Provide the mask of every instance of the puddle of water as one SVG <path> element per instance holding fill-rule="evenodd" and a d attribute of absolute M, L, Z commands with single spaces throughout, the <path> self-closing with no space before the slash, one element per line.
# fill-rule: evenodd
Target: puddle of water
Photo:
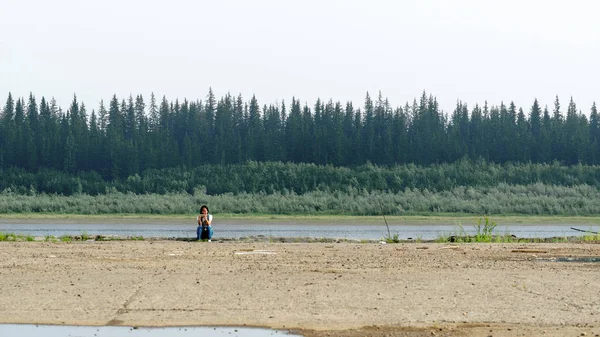
<path fill-rule="evenodd" d="M 173 337 L 194 336 L 217 337 L 256 337 L 279 336 L 299 336 L 301 335 L 292 334 L 287 331 L 255 328 L 213 327 L 175 327 L 161 328 L 139 327 L 125 327 L 103 326 L 94 327 L 90 326 L 35 325 L 26 324 L 0 324 L 0 336 L 39 337 L 37 336 L 52 337 L 160 337 L 175 336 Z"/>
<path fill-rule="evenodd" d="M 272 250 L 250 250 L 248 251 L 236 251 L 235 254 L 238 255 L 250 255 L 259 254 L 268 255 L 272 255 L 276 254 L 276 252 Z"/>
<path fill-rule="evenodd" d="M 547 258 L 539 259 L 540 261 L 549 262 L 573 262 L 594 263 L 600 263 L 600 257 L 553 257 L 551 258 Z"/>

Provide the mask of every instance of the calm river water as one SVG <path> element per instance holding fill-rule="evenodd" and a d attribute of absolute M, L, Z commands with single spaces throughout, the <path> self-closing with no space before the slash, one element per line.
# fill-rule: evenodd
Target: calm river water
<path fill-rule="evenodd" d="M 136 223 L 55 223 L 48 224 L 32 223 L 16 220 L 14 222 L 6 221 L 0 224 L 0 232 L 36 236 L 36 237 L 72 235 L 103 235 L 134 236 L 191 239 L 196 237 L 196 226 L 192 224 Z M 214 239 L 225 238 L 229 239 L 260 236 L 294 238 L 304 237 L 319 238 L 369 240 L 378 240 L 387 236 L 387 229 L 385 225 L 351 225 L 322 223 L 318 224 L 283 223 L 271 222 L 267 224 L 247 224 L 221 222 L 214 224 Z M 495 234 L 511 234 L 521 238 L 540 238 L 574 236 L 582 236 L 587 233 L 572 230 L 571 226 L 585 230 L 598 231 L 600 227 L 580 224 L 531 225 L 521 224 L 498 226 L 494 229 Z M 400 240 L 413 239 L 431 240 L 461 233 L 458 225 L 440 225 L 421 224 L 417 225 L 389 225 L 391 235 L 398 235 Z M 473 234 L 477 231 L 473 225 L 463 225 L 464 231 L 468 234 Z"/>

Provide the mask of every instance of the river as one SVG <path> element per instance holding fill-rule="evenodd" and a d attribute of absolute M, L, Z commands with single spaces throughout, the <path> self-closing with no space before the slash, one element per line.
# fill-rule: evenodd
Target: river
<path fill-rule="evenodd" d="M 16 220 L 0 222 L 0 232 L 34 236 L 35 237 L 77 235 L 132 236 L 191 239 L 196 235 L 196 226 L 192 224 L 177 223 L 173 224 L 163 223 L 137 223 L 129 221 L 125 223 L 79 223 L 75 222 L 63 223 L 56 221 L 50 224 L 36 223 L 29 223 L 25 221 Z M 330 223 L 308 224 L 289 222 L 270 222 L 266 224 L 248 223 L 250 224 L 219 222 L 213 226 L 215 240 L 262 236 L 269 237 L 299 238 L 303 237 L 337 239 L 362 240 L 380 240 L 388 235 L 388 228 L 384 225 L 366 225 Z M 502 235 L 507 234 L 522 238 L 541 238 L 575 236 L 582 236 L 587 233 L 572 230 L 571 226 L 585 230 L 598 231 L 598 226 L 579 224 L 553 224 L 549 225 L 527 224 L 498 225 L 492 233 Z M 400 240 L 433 240 L 448 236 L 461 234 L 461 227 L 457 225 L 442 225 L 421 224 L 417 225 L 389 225 L 389 232 L 392 236 L 397 235 Z M 476 228 L 472 225 L 463 225 L 462 230 L 469 235 L 476 234 Z"/>

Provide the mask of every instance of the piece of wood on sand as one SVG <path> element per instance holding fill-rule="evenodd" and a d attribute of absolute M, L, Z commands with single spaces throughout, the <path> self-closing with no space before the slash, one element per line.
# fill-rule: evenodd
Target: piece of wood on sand
<path fill-rule="evenodd" d="M 547 253 L 547 251 L 546 250 L 532 249 L 525 248 L 521 248 L 519 249 L 514 249 L 510 252 L 517 253 Z"/>

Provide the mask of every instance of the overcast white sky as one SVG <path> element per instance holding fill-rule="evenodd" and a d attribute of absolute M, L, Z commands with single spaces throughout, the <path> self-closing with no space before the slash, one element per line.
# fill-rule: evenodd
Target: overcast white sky
<path fill-rule="evenodd" d="M 147 102 L 151 93 L 169 99 L 204 99 L 210 86 L 218 97 L 228 93 L 242 94 L 246 101 L 255 93 L 260 104 L 290 101 L 293 96 L 313 106 L 317 98 L 353 103 L 362 107 L 367 90 L 375 98 L 380 89 L 395 107 L 419 97 L 423 90 L 436 96 L 445 111 L 450 112 L 459 98 L 471 107 L 486 100 L 493 105 L 513 101 L 527 112 L 535 98 L 551 109 L 556 94 L 565 108 L 571 95 L 583 113 L 588 114 L 593 101 L 600 100 L 600 2 L 593 0 L 367 0 L 214 0 L 109 0 L 95 1 L 73 0 L 0 0 L 0 107 L 10 91 L 16 97 L 27 97 L 32 91 L 38 99 L 54 97 L 65 110 L 75 94 L 90 109 L 97 109 L 100 100 L 109 101 L 114 93 L 120 98 L 142 94 Z"/>

